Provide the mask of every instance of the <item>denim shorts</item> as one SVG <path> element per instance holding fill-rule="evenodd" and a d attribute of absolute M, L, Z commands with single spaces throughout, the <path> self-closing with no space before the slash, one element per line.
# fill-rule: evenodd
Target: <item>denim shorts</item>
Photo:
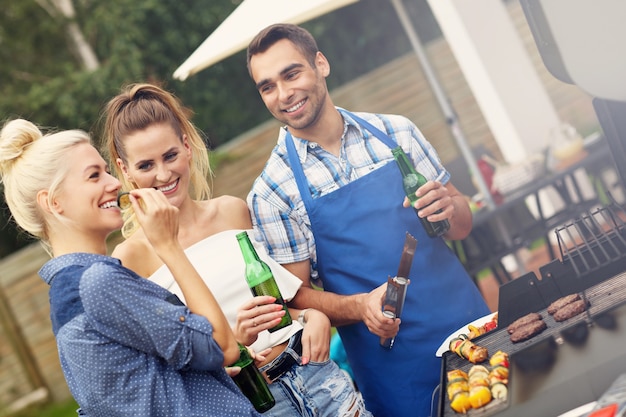
<path fill-rule="evenodd" d="M 360 393 L 356 390 L 352 380 L 346 372 L 342 371 L 334 361 L 330 360 L 323 362 L 310 362 L 304 366 L 300 365 L 300 354 L 295 352 L 291 347 L 296 336 L 292 336 L 288 347 L 273 362 L 280 359 L 284 355 L 297 356 L 297 363 L 268 386 L 275 399 L 276 405 L 262 415 L 276 417 L 292 417 L 296 416 L 309 417 L 346 417 L 355 416 L 358 411 L 359 417 L 372 417 L 372 414 L 367 411 Z M 269 367 L 271 363 L 260 369 Z"/>

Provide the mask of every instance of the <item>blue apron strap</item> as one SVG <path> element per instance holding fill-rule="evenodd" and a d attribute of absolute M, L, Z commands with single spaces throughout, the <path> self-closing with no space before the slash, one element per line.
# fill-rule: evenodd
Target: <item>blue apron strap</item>
<path fill-rule="evenodd" d="M 349 115 L 355 120 L 363 127 L 374 135 L 391 149 L 397 147 L 398 145 L 391 137 L 370 123 L 359 117 L 350 112 L 344 110 L 345 113 Z M 407 153 L 407 157 L 411 160 L 411 156 Z"/>
<path fill-rule="evenodd" d="M 345 110 L 341 110 L 355 120 L 363 127 L 375 136 L 384 143 L 391 149 L 393 149 L 399 145 L 391 139 L 388 135 L 379 129 L 368 122 L 352 113 Z"/>
<path fill-rule="evenodd" d="M 308 208 L 313 200 L 309 189 L 307 180 L 302 167 L 302 164 L 293 162 L 300 160 L 296 150 L 291 133 L 286 128 L 286 146 L 291 167 L 302 198 L 306 208 Z M 371 133 L 385 144 L 391 149 L 397 147 L 398 145 L 391 137 L 370 123 L 352 113 L 343 109 L 340 112 L 348 115 L 356 121 L 360 125 Z"/>
<path fill-rule="evenodd" d="M 285 141 L 291 168 L 293 172 L 299 190 L 305 206 L 308 209 L 313 200 L 309 188 L 301 163 L 299 163 L 299 157 L 296 150 L 291 133 L 287 129 Z"/>

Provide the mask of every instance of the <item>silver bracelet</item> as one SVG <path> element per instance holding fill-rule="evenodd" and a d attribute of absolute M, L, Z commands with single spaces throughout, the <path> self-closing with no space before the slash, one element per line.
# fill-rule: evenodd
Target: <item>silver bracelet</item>
<path fill-rule="evenodd" d="M 306 313 L 310 310 L 312 310 L 311 308 L 307 308 L 305 309 L 300 311 L 299 315 L 298 316 L 297 320 L 304 328 L 304 326 L 306 323 L 307 322 L 305 317 Z"/>

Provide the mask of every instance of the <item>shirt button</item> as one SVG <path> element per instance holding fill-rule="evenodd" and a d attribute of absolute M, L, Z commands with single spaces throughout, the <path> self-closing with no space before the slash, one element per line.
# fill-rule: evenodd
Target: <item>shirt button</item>
<path fill-rule="evenodd" d="M 309 148 L 314 149 L 318 146 L 317 145 L 316 143 L 309 143 Z"/>
<path fill-rule="evenodd" d="M 179 319 L 180 322 L 185 322 L 185 316 L 180 316 Z"/>

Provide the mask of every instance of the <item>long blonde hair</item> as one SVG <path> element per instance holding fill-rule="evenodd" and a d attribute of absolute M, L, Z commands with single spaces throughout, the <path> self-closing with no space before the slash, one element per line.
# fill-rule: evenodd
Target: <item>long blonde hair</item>
<path fill-rule="evenodd" d="M 17 119 L 6 122 L 0 133 L 0 174 L 4 189 L 5 198 L 12 215 L 18 226 L 41 241 L 48 253 L 52 255 L 49 240 L 49 230 L 43 211 L 37 202 L 37 193 L 42 190 L 48 190 L 48 204 L 51 206 L 70 168 L 65 161 L 67 152 L 79 144 L 92 144 L 89 135 L 82 130 L 70 130 L 44 135 L 36 125 L 24 119 Z M 67 220 L 54 211 L 54 215 L 62 221 Z"/>
<path fill-rule="evenodd" d="M 155 85 L 145 84 L 131 84 L 122 89 L 122 92 L 110 100 L 106 106 L 105 111 L 106 118 L 104 126 L 104 135 L 105 151 L 111 165 L 122 184 L 123 190 L 129 190 L 137 188 L 135 184 L 128 180 L 116 162 L 119 157 L 127 166 L 127 156 L 125 144 L 125 138 L 134 133 L 156 124 L 169 124 L 182 142 L 182 136 L 186 135 L 192 154 L 191 158 L 190 191 L 191 198 L 195 200 L 203 200 L 211 197 L 211 190 L 209 181 L 212 177 L 207 146 L 200 133 L 189 119 L 191 112 L 172 94 Z M 124 214 L 125 222 L 122 233 L 126 238 L 136 230 L 136 224 L 132 220 L 132 210 Z"/>

